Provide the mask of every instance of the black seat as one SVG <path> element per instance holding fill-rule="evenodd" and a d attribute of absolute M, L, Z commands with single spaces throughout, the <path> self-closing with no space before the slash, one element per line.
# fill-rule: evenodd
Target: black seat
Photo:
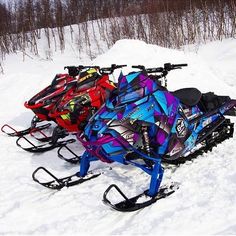
<path fill-rule="evenodd" d="M 202 94 L 198 89 L 194 88 L 184 88 L 175 91 L 171 93 L 176 97 L 185 105 L 189 106 L 193 106 L 197 105 L 201 98 Z"/>
<path fill-rule="evenodd" d="M 209 93 L 203 93 L 199 104 L 198 105 L 200 109 L 201 110 L 205 112 L 212 111 L 218 108 L 224 104 L 225 103 L 230 101 L 232 99 L 228 96 L 220 96 L 216 95 L 212 92 L 207 92 Z M 233 111 L 232 109 L 231 111 Z"/>

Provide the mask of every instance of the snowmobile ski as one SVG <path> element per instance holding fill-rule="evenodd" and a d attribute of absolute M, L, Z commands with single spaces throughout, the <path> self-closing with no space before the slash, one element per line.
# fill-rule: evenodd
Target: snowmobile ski
<path fill-rule="evenodd" d="M 77 140 L 73 139 L 70 139 L 62 141 L 57 141 L 55 142 L 51 141 L 47 143 L 39 144 L 41 145 L 36 145 L 24 136 L 20 136 L 16 141 L 17 146 L 21 147 L 24 150 L 29 152 L 36 153 L 45 152 L 53 149 L 71 143 L 73 143 Z M 22 146 L 21 140 L 25 140 L 31 146 L 27 147 Z"/>
<path fill-rule="evenodd" d="M 51 142 L 53 143 L 57 142 L 58 139 L 64 138 L 70 134 L 63 128 L 59 126 L 56 126 L 53 131 L 52 135 L 51 136 L 47 136 L 45 133 L 40 130 L 34 130 L 29 134 L 37 140 L 41 142 Z M 37 137 L 35 134 L 35 133 L 39 133 L 41 136 L 42 137 Z"/>
<path fill-rule="evenodd" d="M 72 164 L 79 164 L 81 159 L 81 156 L 79 156 L 74 152 L 66 145 L 62 145 L 58 150 L 58 152 L 57 150 L 58 156 L 59 158 Z M 61 151 L 64 149 L 66 149 L 69 153 L 73 155 L 73 157 L 71 158 L 67 158 L 63 155 Z"/>
<path fill-rule="evenodd" d="M 81 177 L 79 172 L 69 176 L 61 178 L 58 178 L 45 168 L 43 167 L 39 167 L 33 172 L 32 176 L 33 180 L 43 186 L 50 189 L 59 190 L 63 188 L 64 187 L 69 187 L 80 184 L 87 181 L 97 177 L 101 175 L 101 173 L 100 172 L 96 173 L 91 171 L 85 177 Z M 47 182 L 43 182 L 39 181 L 36 175 L 39 171 L 43 171 L 49 175 L 53 180 Z"/>
<path fill-rule="evenodd" d="M 52 136 L 48 136 L 41 130 L 32 130 L 30 133 L 31 136 L 37 140 L 41 142 L 50 142 L 52 140 Z M 41 136 L 42 137 L 38 137 L 34 134 L 39 133 Z"/>
<path fill-rule="evenodd" d="M 148 206 L 149 206 L 157 201 L 170 195 L 175 192 L 176 189 L 178 189 L 178 186 L 173 184 L 168 187 L 160 187 L 160 188 L 156 196 L 152 197 L 148 196 L 147 194 L 148 190 L 143 192 L 143 193 L 133 197 L 129 198 L 123 193 L 117 185 L 113 184 L 107 188 L 103 195 L 103 201 L 105 204 L 118 211 L 125 212 L 130 212 L 142 209 Z M 113 187 L 124 199 L 124 200 L 118 203 L 113 204 L 109 199 L 108 201 L 107 195 L 110 191 Z M 143 199 L 147 199 L 143 201 L 140 200 Z"/>
<path fill-rule="evenodd" d="M 7 124 L 6 124 L 1 127 L 1 131 L 6 134 L 13 137 L 21 137 L 21 136 L 29 134 L 33 132 L 40 131 L 41 131 L 50 127 L 52 125 L 49 123 L 47 124 L 46 124 L 36 127 L 30 127 L 24 130 L 22 130 L 18 131 L 11 126 Z M 10 131 L 7 131 L 8 130 Z"/>

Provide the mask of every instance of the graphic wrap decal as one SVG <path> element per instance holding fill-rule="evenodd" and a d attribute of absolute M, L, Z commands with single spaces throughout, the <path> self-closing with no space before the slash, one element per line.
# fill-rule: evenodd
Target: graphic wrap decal
<path fill-rule="evenodd" d="M 178 118 L 180 119 L 177 119 L 176 129 L 177 135 L 177 137 L 181 138 L 185 137 L 187 133 L 187 129 L 185 125 L 184 119 L 182 118 Z"/>

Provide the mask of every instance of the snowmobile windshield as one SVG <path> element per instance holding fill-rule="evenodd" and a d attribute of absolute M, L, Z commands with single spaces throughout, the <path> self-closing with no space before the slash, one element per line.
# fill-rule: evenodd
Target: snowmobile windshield
<path fill-rule="evenodd" d="M 155 81 L 151 80 L 146 74 L 139 72 L 132 72 L 125 76 L 121 76 L 119 79 L 118 86 L 118 90 L 119 92 L 114 105 L 117 106 L 124 105 L 122 104 L 133 102 L 143 98 L 147 95 L 155 91 L 159 88 Z"/>
<path fill-rule="evenodd" d="M 75 78 L 70 76 L 67 74 L 57 74 L 52 81 L 50 87 L 56 89 L 57 89 L 66 85 L 67 84 L 73 82 L 71 81 L 75 81 Z"/>
<path fill-rule="evenodd" d="M 139 89 L 132 91 L 126 93 L 126 94 L 119 96 L 119 98 L 118 99 L 120 104 L 127 103 L 134 101 L 143 97 L 144 95 L 144 88 L 139 88 Z"/>
<path fill-rule="evenodd" d="M 77 89 L 80 90 L 84 90 L 95 86 L 96 81 L 100 78 L 100 76 L 97 71 L 96 69 L 92 68 L 89 69 L 81 72 L 78 78 L 77 85 Z"/>
<path fill-rule="evenodd" d="M 84 71 L 80 72 L 78 79 L 78 83 L 80 83 L 89 79 L 90 78 L 98 77 L 98 71 L 94 68 L 90 68 Z"/>

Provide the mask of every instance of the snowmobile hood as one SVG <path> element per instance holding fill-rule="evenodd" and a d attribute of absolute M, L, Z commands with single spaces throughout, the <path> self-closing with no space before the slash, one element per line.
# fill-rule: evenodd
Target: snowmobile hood
<path fill-rule="evenodd" d="M 154 116 L 162 116 L 164 115 L 170 117 L 174 116 L 179 102 L 176 98 L 163 87 L 161 86 L 145 74 L 140 72 L 133 72 L 125 76 L 120 75 L 117 88 L 115 95 L 109 97 L 105 104 L 90 121 L 90 124 L 97 120 L 117 120 L 121 123 L 125 120 L 129 120 L 133 122 L 138 120 L 144 122 L 155 123 Z"/>
<path fill-rule="evenodd" d="M 75 78 L 72 77 L 67 74 L 57 74 L 53 80 L 51 84 L 41 91 L 31 98 L 29 101 L 25 102 L 25 107 L 31 109 L 32 109 L 44 106 L 45 105 L 46 106 L 54 102 L 58 101 L 59 97 L 63 95 L 73 84 L 73 81 L 75 81 Z"/>
<path fill-rule="evenodd" d="M 98 156 L 100 160 L 113 161 L 123 162 L 125 155 L 133 150 L 134 145 L 138 145 L 142 136 L 142 126 L 145 125 L 154 128 L 161 125 L 165 131 L 157 138 L 157 142 L 161 145 L 165 142 L 166 138 L 170 132 L 175 120 L 176 114 L 180 101 L 165 89 L 160 86 L 146 75 L 139 72 L 140 73 L 132 73 L 127 76 L 123 76 L 119 78 L 118 89 L 119 92 L 117 96 L 112 96 L 98 111 L 93 117 L 91 117 L 81 136 L 84 136 L 78 138 L 89 152 L 97 152 L 92 154 Z M 128 96 L 134 91 L 133 96 Z"/>
<path fill-rule="evenodd" d="M 132 102 L 126 103 L 122 103 L 114 105 L 114 101 L 111 100 L 102 106 L 94 116 L 90 118 L 89 122 L 84 132 L 86 137 L 89 139 L 93 136 L 95 131 L 99 137 L 101 136 L 109 130 L 114 128 L 114 126 L 129 126 L 135 123 L 144 123 L 149 126 L 156 124 L 166 118 L 166 122 L 171 125 L 174 121 L 179 104 L 179 102 L 174 96 L 167 92 L 159 91 L 158 90 L 153 93 L 145 96 L 142 98 Z"/>
<path fill-rule="evenodd" d="M 144 107 L 141 105 L 147 103 L 151 99 L 149 95 L 159 88 L 155 82 L 148 78 L 148 76 L 139 72 L 133 72 L 125 76 L 121 73 L 118 80 L 118 84 L 117 89 L 115 93 L 116 96 L 110 96 L 106 103 L 99 110 L 96 115 L 91 118 L 89 122 L 89 128 L 85 130 L 85 135 L 90 138 L 89 130 L 98 130 L 100 134 L 103 133 L 106 126 L 110 124 L 114 121 L 119 121 L 119 123 L 129 120 L 133 121 L 140 120 L 148 122 L 152 122 L 154 120 L 149 120 L 147 119 L 153 115 L 153 111 L 152 109 L 144 115 L 143 111 Z"/>

